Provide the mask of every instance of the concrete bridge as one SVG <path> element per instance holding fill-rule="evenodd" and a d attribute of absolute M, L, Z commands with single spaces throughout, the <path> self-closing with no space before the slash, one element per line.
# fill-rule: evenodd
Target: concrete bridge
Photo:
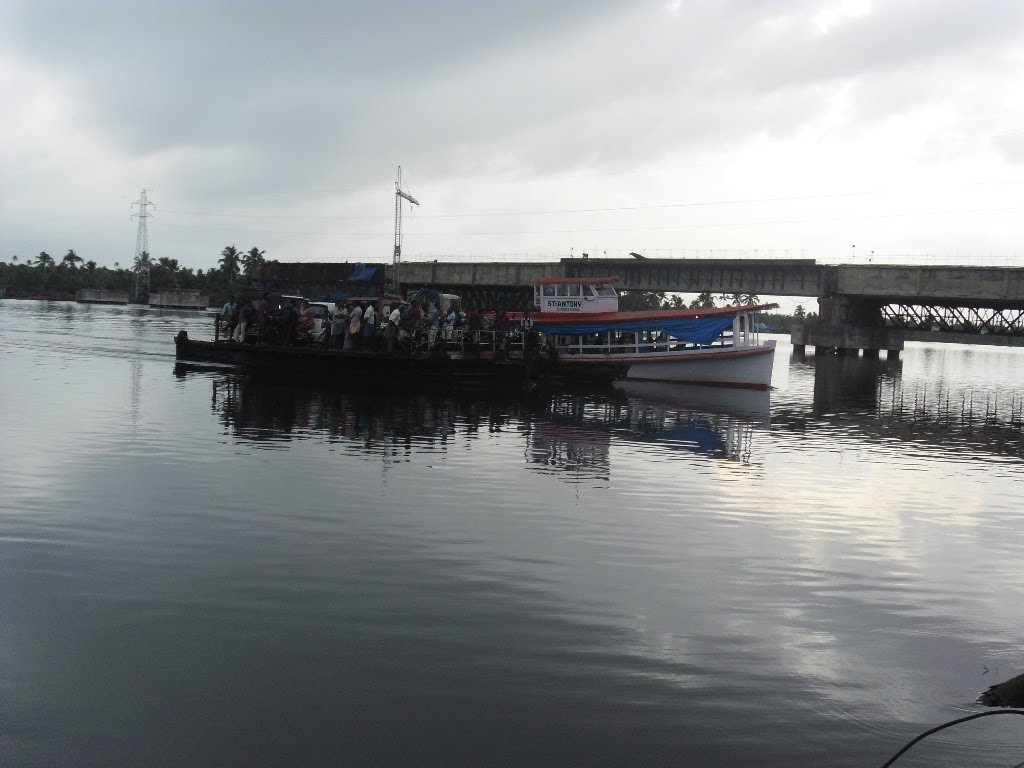
<path fill-rule="evenodd" d="M 527 308 L 532 302 L 532 284 L 539 278 L 564 276 L 587 277 L 618 275 L 621 290 L 799 297 L 815 297 L 820 307 L 817 326 L 793 329 L 793 344 L 847 352 L 887 350 L 890 356 L 897 356 L 905 338 L 919 338 L 922 333 L 939 340 L 983 334 L 989 338 L 1024 339 L 1024 268 L 876 265 L 824 265 L 808 259 L 645 259 L 570 258 L 548 262 L 403 262 L 401 290 L 430 287 L 462 295 L 468 306 L 513 310 Z M 300 290 L 309 275 L 351 272 L 351 265 L 277 264 L 273 267 L 278 284 Z M 379 280 L 390 281 L 390 266 L 378 265 Z"/>
<path fill-rule="evenodd" d="M 469 263 L 443 262 L 403 264 L 402 273 L 409 285 L 430 285 L 458 293 L 481 305 L 517 308 L 530 303 L 530 284 L 541 277 L 619 275 L 622 290 L 807 297 L 819 300 L 819 322 L 814 328 L 793 328 L 793 342 L 799 349 L 806 345 L 845 352 L 862 350 L 873 355 L 882 349 L 897 357 L 905 338 L 918 338 L 927 333 L 948 341 L 951 334 L 987 334 L 993 337 L 1024 338 L 1024 268 L 944 267 L 886 265 L 822 265 L 808 259 L 732 260 L 675 260 L 634 258 L 630 259 L 571 259 L 542 263 Z"/>

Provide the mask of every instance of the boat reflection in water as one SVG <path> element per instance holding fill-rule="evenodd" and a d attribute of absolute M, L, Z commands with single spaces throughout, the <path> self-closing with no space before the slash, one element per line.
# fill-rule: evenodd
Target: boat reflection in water
<path fill-rule="evenodd" d="M 528 455 L 533 463 L 577 473 L 586 468 L 609 467 L 609 452 L 613 441 L 637 443 L 657 443 L 661 449 L 692 452 L 731 461 L 750 462 L 755 431 L 769 426 L 769 393 L 765 391 L 719 388 L 651 382 L 619 382 L 613 392 L 605 397 L 570 395 L 554 395 L 547 401 L 544 420 L 530 433 Z"/>
<path fill-rule="evenodd" d="M 768 426 L 770 403 L 770 391 L 741 388 L 725 388 L 673 383 L 624 380 L 616 383 L 616 387 L 629 395 L 688 410 L 707 410 L 713 413 L 724 413 L 747 416 L 754 420 L 761 420 Z"/>
<path fill-rule="evenodd" d="M 229 433 L 248 441 L 269 443 L 308 439 L 342 440 L 359 443 L 361 451 L 397 460 L 414 451 L 446 451 L 469 447 L 467 441 L 486 433 L 512 432 L 525 438 L 524 460 L 530 469 L 553 473 L 573 482 L 603 481 L 610 477 L 610 453 L 613 442 L 658 443 L 661 449 L 693 452 L 720 459 L 750 462 L 755 431 L 768 426 L 768 392 L 745 390 L 724 390 L 670 384 L 662 391 L 647 385 L 648 397 L 612 388 L 596 394 L 569 393 L 508 399 L 479 394 L 373 393 L 258 379 L 222 369 L 178 363 L 176 376 L 207 375 L 211 383 L 211 408 Z"/>

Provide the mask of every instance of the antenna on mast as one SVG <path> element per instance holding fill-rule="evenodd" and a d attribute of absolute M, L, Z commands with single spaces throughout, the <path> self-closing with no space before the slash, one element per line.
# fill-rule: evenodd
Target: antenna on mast
<path fill-rule="evenodd" d="M 392 288 L 396 294 L 401 295 L 400 284 L 400 272 L 402 235 L 401 230 L 402 208 L 402 198 L 419 207 L 420 202 L 406 192 L 402 190 L 401 185 L 402 179 L 401 166 L 399 166 L 395 186 L 395 233 L 392 278 Z"/>
<path fill-rule="evenodd" d="M 132 203 L 133 206 L 139 206 L 139 213 L 132 213 L 132 218 L 138 218 L 137 237 L 133 264 L 134 274 L 132 290 L 132 296 L 135 301 L 139 300 L 140 294 L 144 292 L 148 301 L 150 286 L 149 277 L 150 257 L 148 243 L 148 236 L 147 219 L 152 215 L 148 211 L 148 207 L 156 205 L 147 199 L 147 190 L 142 188 L 140 199 Z"/>

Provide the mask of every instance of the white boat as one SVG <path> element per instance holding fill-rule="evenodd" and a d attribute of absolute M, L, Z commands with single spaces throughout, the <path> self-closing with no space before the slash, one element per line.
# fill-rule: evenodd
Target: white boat
<path fill-rule="evenodd" d="M 586 278 L 546 278 L 535 283 L 535 303 L 541 311 L 532 318 L 533 329 L 542 332 L 557 352 L 560 370 L 588 379 L 588 368 L 596 378 L 606 378 L 609 368 L 618 368 L 619 377 L 631 381 L 666 382 L 765 389 L 770 389 L 775 340 L 760 340 L 753 314 L 778 306 L 770 304 L 703 309 L 661 309 L 638 311 L 618 311 L 617 276 Z"/>

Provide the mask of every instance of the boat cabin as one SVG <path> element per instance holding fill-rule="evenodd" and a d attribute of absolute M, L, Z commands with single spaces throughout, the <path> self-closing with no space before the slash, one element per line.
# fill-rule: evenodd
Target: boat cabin
<path fill-rule="evenodd" d="M 541 313 L 601 313 L 618 311 L 618 294 L 613 284 L 621 279 L 617 276 L 600 277 L 571 278 L 565 277 L 539 279 L 535 284 L 534 304 L 539 308 Z"/>
<path fill-rule="evenodd" d="M 761 344 L 751 314 L 776 305 L 738 306 L 702 309 L 666 307 L 634 311 L 619 311 L 617 292 L 614 285 L 621 278 L 612 276 L 577 278 L 561 277 L 538 280 L 535 284 L 535 301 L 541 310 L 533 319 L 533 328 L 550 339 L 564 360 L 628 361 L 632 365 L 664 358 L 676 359 L 680 354 L 689 357 L 724 351 L 742 351 L 760 348 Z"/>

